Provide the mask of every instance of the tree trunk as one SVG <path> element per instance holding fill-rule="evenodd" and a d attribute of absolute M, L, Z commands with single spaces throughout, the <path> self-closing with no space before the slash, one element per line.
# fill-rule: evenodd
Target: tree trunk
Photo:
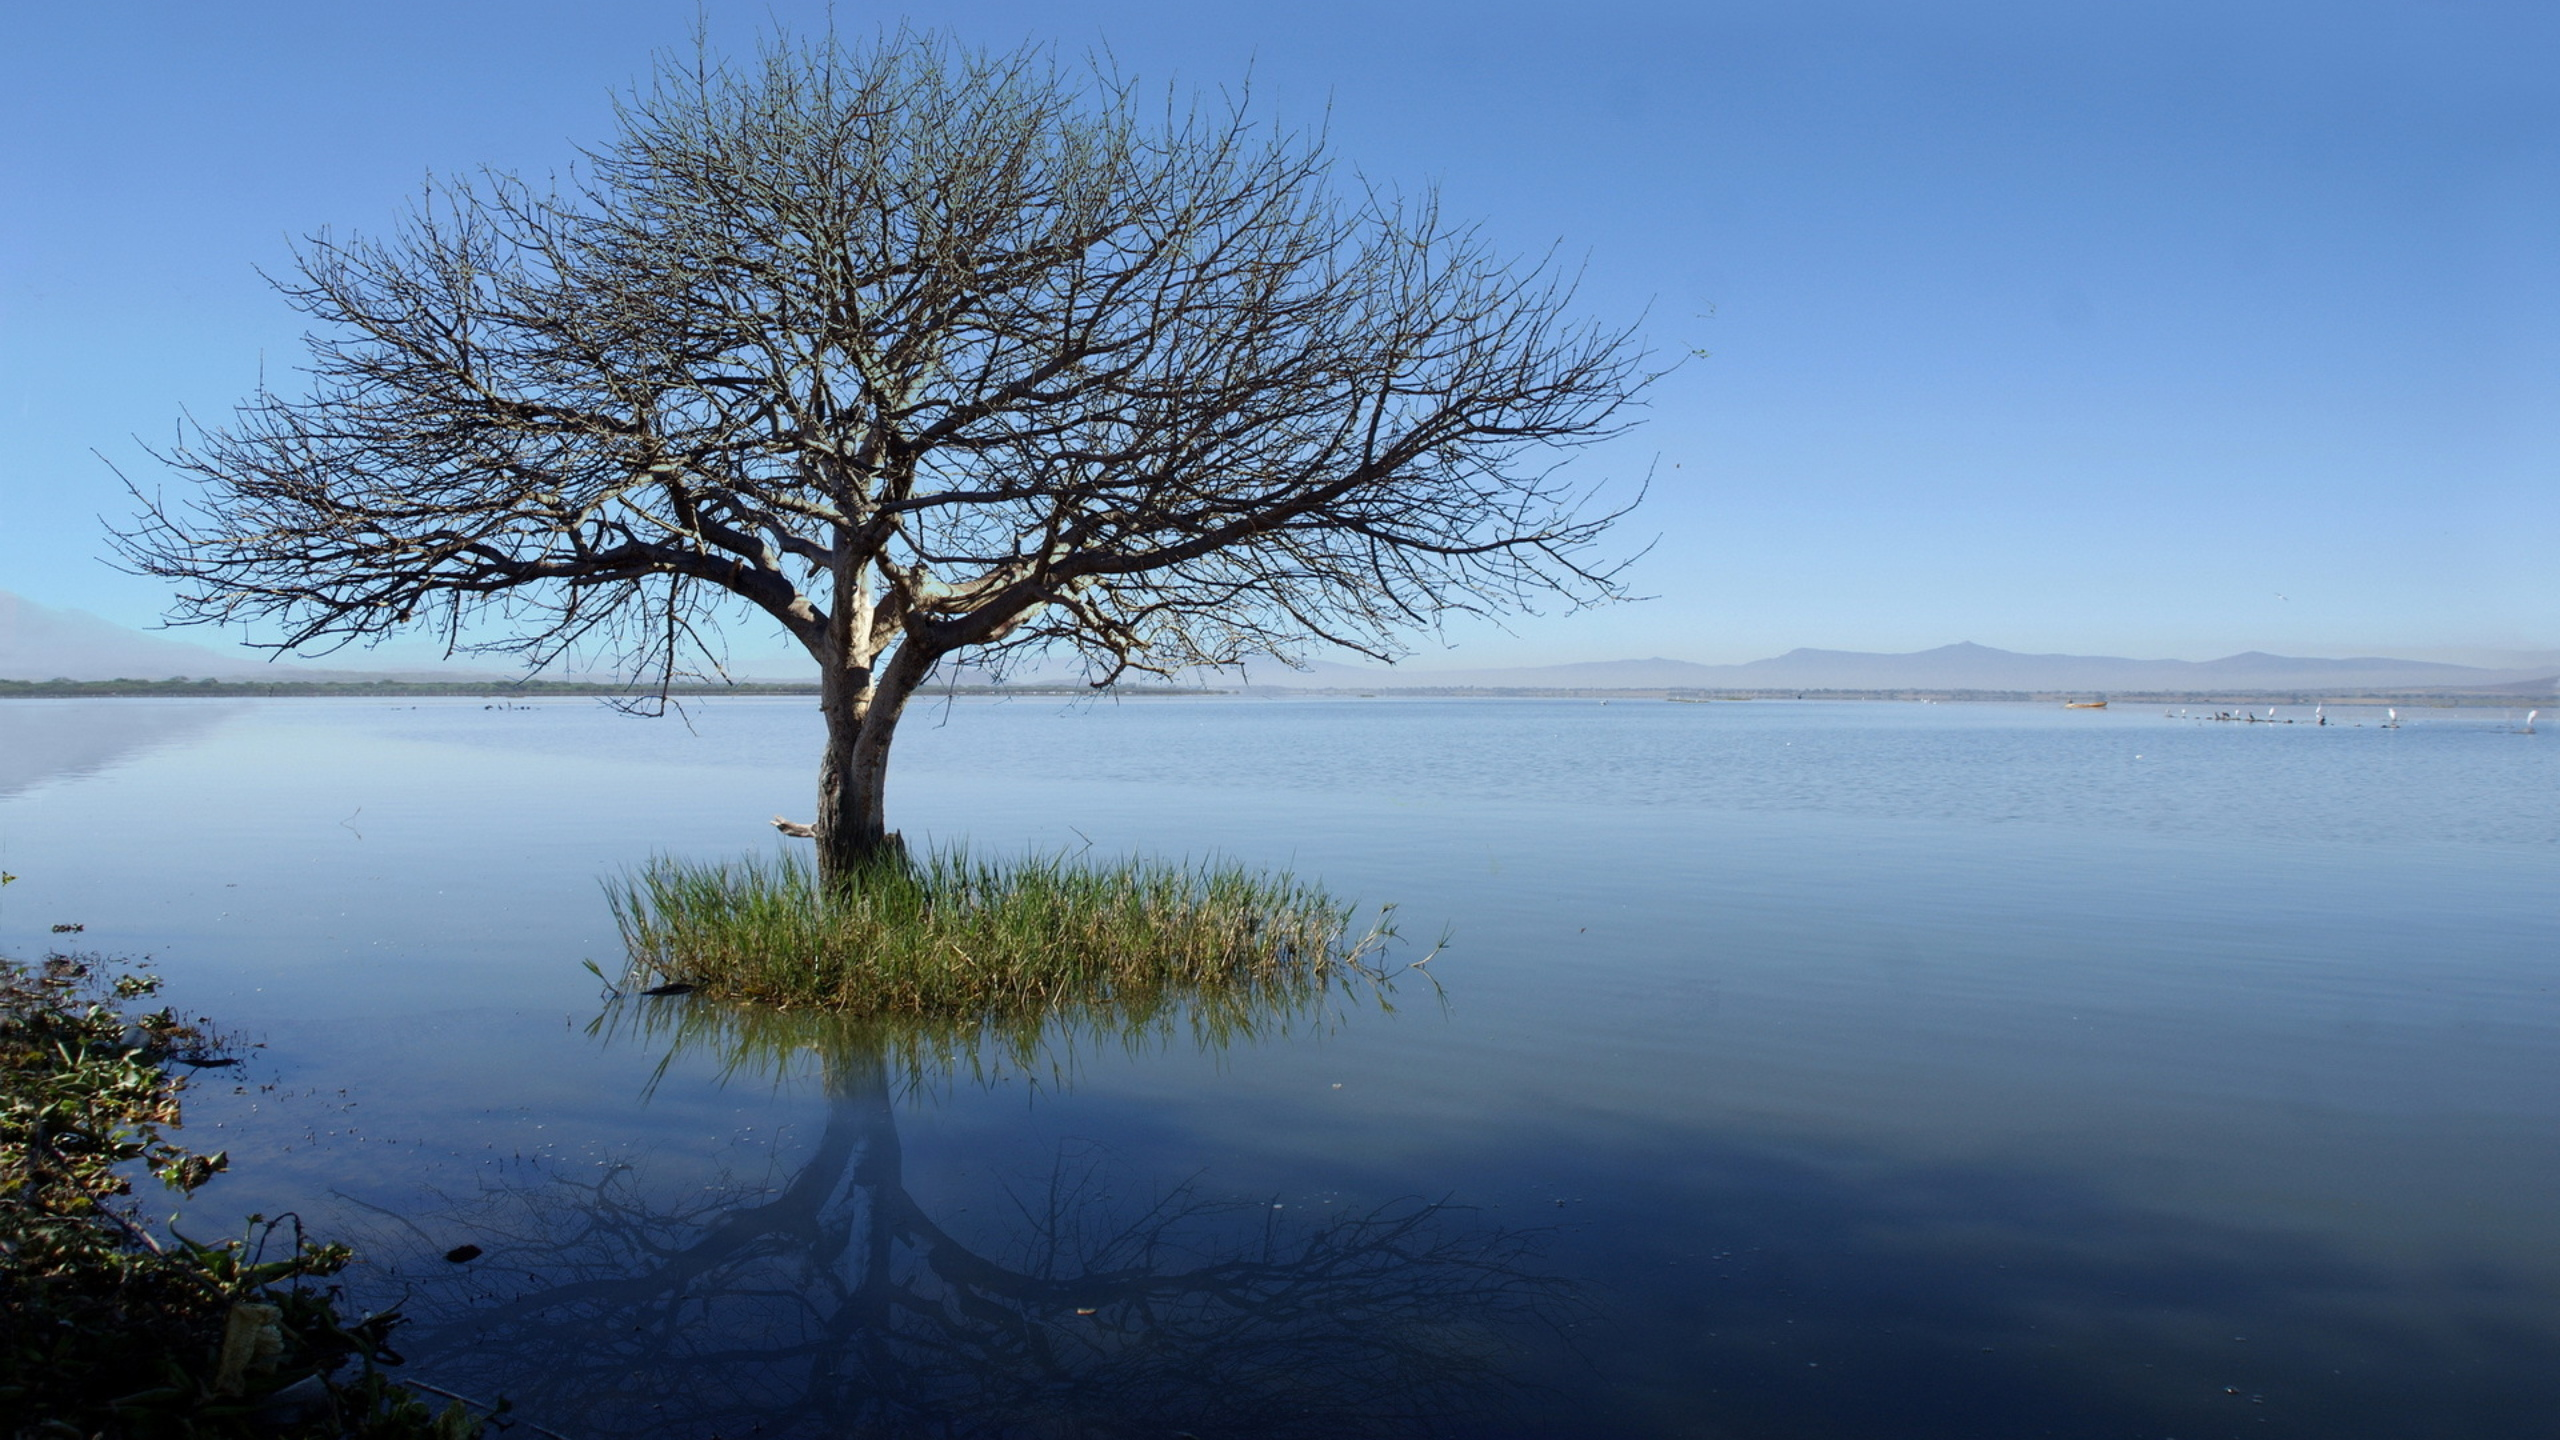
<path fill-rule="evenodd" d="M 827 726 L 815 823 L 820 878 L 824 884 L 838 884 L 870 865 L 904 858 L 902 838 L 886 828 L 885 782 L 893 735 L 904 706 L 931 662 L 916 663 L 912 645 L 902 645 L 886 667 L 828 667 L 822 677 L 821 706 Z"/>

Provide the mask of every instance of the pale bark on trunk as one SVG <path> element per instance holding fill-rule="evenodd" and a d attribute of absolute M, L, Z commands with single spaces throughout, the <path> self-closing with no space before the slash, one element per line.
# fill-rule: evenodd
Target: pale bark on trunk
<path fill-rule="evenodd" d="M 822 677 L 821 706 L 828 730 L 821 764 L 815 829 L 821 881 L 835 885 L 869 865 L 904 858 L 902 837 L 886 828 L 885 785 L 892 740 L 904 706 L 932 664 L 912 642 L 900 646 L 887 666 L 828 667 Z"/>

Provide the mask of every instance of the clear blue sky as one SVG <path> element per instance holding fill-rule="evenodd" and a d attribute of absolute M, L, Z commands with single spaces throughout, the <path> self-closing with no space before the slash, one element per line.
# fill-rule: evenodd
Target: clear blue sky
<path fill-rule="evenodd" d="M 1647 603 L 1457 635 L 1467 665 L 1626 655 L 1741 660 L 1802 644 L 1892 651 L 1967 639 L 2009 648 L 2204 658 L 2241 649 L 2472 657 L 2560 648 L 2560 12 L 2549 4 L 2119 4 L 1789 3 L 1595 6 L 1052 3 L 834 7 L 852 31 L 904 16 L 986 44 L 1104 42 L 1145 77 L 1255 85 L 1283 116 L 1328 106 L 1339 153 L 1380 178 L 1430 183 L 1513 246 L 1587 258 L 1590 307 L 1647 321 L 1658 347 L 1711 351 L 1658 389 L 1650 422 L 1591 473 L 1660 472 L 1629 541 L 1661 537 L 1636 576 Z M 607 129 L 609 94 L 689 33 L 693 2 L 442 4 L 13 5 L 0 23 L 0 589 L 145 625 L 165 602 L 157 586 L 106 569 L 97 516 L 127 509 L 96 449 L 151 482 L 135 437 L 165 437 L 182 410 L 210 419 L 298 356 L 296 323 L 258 278 L 301 232 L 382 228 L 429 169 L 555 170 Z M 823 25 L 823 4 L 708 1 L 715 44 L 742 52 L 769 21 Z"/>

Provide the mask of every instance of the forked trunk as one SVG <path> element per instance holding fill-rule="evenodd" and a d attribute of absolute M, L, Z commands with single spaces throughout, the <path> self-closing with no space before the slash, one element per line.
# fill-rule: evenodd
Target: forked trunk
<path fill-rule="evenodd" d="M 882 669 L 829 669 L 822 678 L 821 707 L 828 727 L 820 774 L 815 828 L 821 881 L 832 886 L 867 866 L 905 856 L 902 839 L 885 825 L 885 780 L 896 723 L 918 679 L 903 653 Z"/>

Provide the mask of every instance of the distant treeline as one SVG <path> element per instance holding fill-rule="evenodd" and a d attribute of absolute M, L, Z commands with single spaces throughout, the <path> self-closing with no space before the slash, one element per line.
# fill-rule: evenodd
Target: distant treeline
<path fill-rule="evenodd" d="M 115 697 L 328 697 L 415 696 L 430 697 L 635 696 L 657 692 L 618 684 L 541 680 L 515 681 L 250 681 L 178 677 L 167 679 L 74 680 L 61 678 L 40 681 L 0 680 L 0 698 Z M 722 693 L 773 694 L 816 693 L 815 685 L 754 684 L 729 687 L 680 687 L 669 694 Z"/>
<path fill-rule="evenodd" d="M 2517 706 L 2550 703 L 2552 695 L 2499 691 L 2457 692 L 2448 690 L 2139 692 L 1941 690 L 1911 689 L 1752 689 L 1630 688 L 1440 687 L 1400 686 L 1370 689 L 1258 687 L 1259 693 L 1371 698 L 1538 698 L 1722 702 L 1779 700 L 2050 703 L 2104 699 L 2114 706 L 2314 705 Z"/>
<path fill-rule="evenodd" d="M 392 680 L 339 682 L 219 680 L 180 677 L 158 680 L 0 680 L 0 698 L 151 697 L 377 697 L 531 698 L 550 697 L 644 698 L 660 694 L 657 688 L 608 683 L 549 680 L 448 682 Z M 688 699 L 746 695 L 815 696 L 819 689 L 814 682 L 751 682 L 673 686 L 663 692 L 673 699 Z M 924 696 L 968 695 L 1082 696 L 1098 693 L 1089 687 L 1071 684 L 927 686 L 917 693 Z M 1224 692 L 1164 687 L 1113 686 L 1106 693 L 1122 695 L 1198 695 Z"/>
<path fill-rule="evenodd" d="M 2527 705 L 2551 702 L 2553 695 L 2508 689 L 2470 692 L 2448 690 L 2129 692 L 1880 689 L 1866 690 L 1776 689 L 1743 690 L 1496 687 L 1247 687 L 1241 691 L 1183 687 L 1115 685 L 1100 690 L 1077 683 L 928 685 L 920 696 L 1190 696 L 1240 694 L 1428 698 L 1526 698 L 1705 701 L 1825 700 L 2048 703 L 2104 698 L 2119 706 L 2378 704 L 2429 706 Z M 374 697 L 532 698 L 553 697 L 643 698 L 659 695 L 658 689 L 611 683 L 551 680 L 411 681 L 251 681 L 178 678 L 158 680 L 0 680 L 0 698 L 153 697 Z M 672 687 L 663 692 L 675 700 L 730 696 L 816 696 L 816 683 L 747 681 L 734 684 L 697 683 Z"/>

